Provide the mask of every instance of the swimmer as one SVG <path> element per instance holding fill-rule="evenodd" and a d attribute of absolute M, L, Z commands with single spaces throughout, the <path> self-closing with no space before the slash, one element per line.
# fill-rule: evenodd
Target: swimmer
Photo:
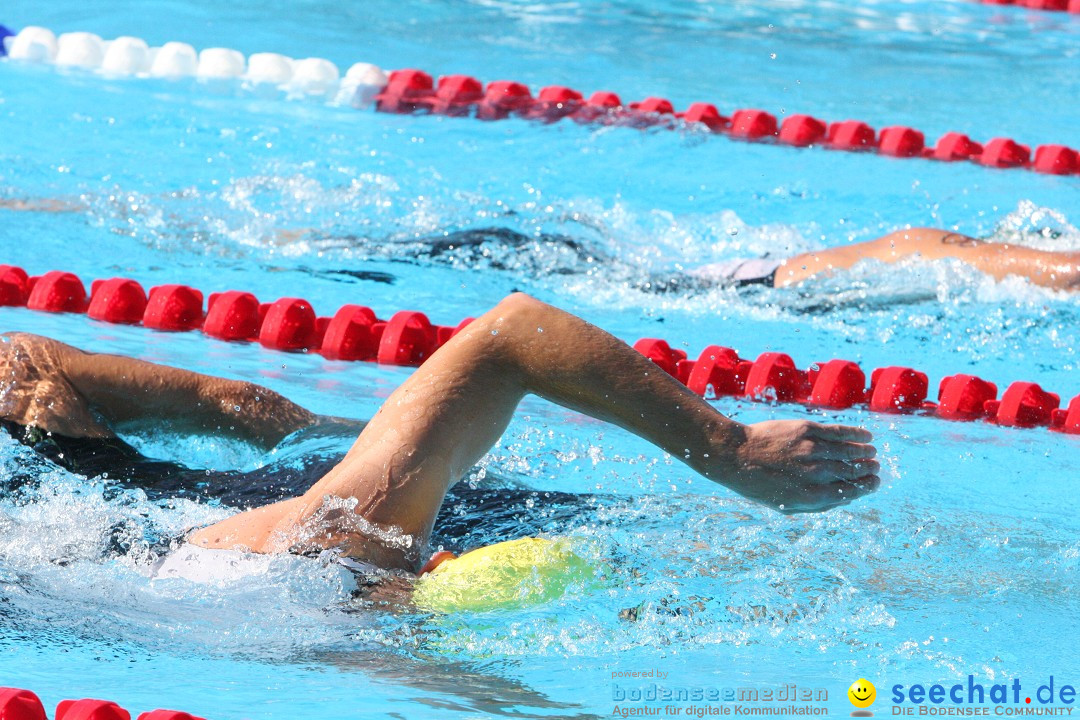
<path fill-rule="evenodd" d="M 804 420 L 784 420 L 745 425 L 728 418 L 618 339 L 577 317 L 522 294 L 507 297 L 440 348 L 393 393 L 361 431 L 350 452 L 301 495 L 244 511 L 191 533 L 186 540 L 195 547 L 269 553 L 311 554 L 327 550 L 381 568 L 417 571 L 447 490 L 468 472 L 504 432 L 521 398 L 530 393 L 631 431 L 679 459 L 706 478 L 783 513 L 820 512 L 843 505 L 877 489 L 880 481 L 871 434 L 861 428 L 818 424 Z M 340 420 L 318 416 L 272 391 L 249 382 L 223 379 L 116 355 L 87 353 L 49 338 L 22 333 L 0 335 L 0 418 L 16 426 L 66 437 L 116 441 L 114 428 L 127 422 L 168 423 L 178 431 L 233 437 L 268 451 L 293 432 Z M 415 539 L 407 546 L 386 539 L 401 533 Z"/>
<path fill-rule="evenodd" d="M 646 292 L 662 293 L 707 290 L 719 287 L 753 287 L 785 288 L 798 285 L 806 280 L 849 269 L 864 260 L 893 264 L 907 261 L 928 262 L 947 259 L 958 260 L 999 281 L 1009 276 L 1019 276 L 1037 285 L 1057 290 L 1080 291 L 1080 252 L 1048 251 L 1010 244 L 988 242 L 950 231 L 931 228 L 913 228 L 893 232 L 874 240 L 823 249 L 784 258 L 761 258 L 727 261 L 700 266 L 679 274 L 656 272 L 643 274 L 636 267 L 628 281 L 633 287 Z M 582 267 L 601 265 L 618 268 L 620 259 L 605 256 L 568 236 L 550 235 L 534 238 L 503 228 L 482 228 L 454 232 L 430 238 L 419 239 L 415 248 L 394 246 L 395 256 L 385 260 L 410 260 L 468 265 L 471 260 L 486 267 L 509 269 L 499 257 L 510 257 L 516 263 L 526 262 L 520 252 L 499 253 L 499 249 L 512 250 L 527 249 L 539 243 L 569 257 L 572 263 Z M 278 232 L 278 241 L 315 240 L 334 245 L 363 246 L 363 238 L 326 236 L 309 231 Z"/>
<path fill-rule="evenodd" d="M 681 275 L 653 274 L 633 282 L 639 289 L 660 292 L 699 288 L 760 286 L 782 288 L 798 285 L 806 280 L 849 269 L 865 259 L 893 265 L 904 261 L 927 262 L 947 259 L 958 260 L 999 281 L 1011 276 L 1018 276 L 1042 287 L 1073 292 L 1080 292 L 1080 251 L 1047 251 L 1013 244 L 989 242 L 948 230 L 917 227 L 895 231 L 876 239 L 804 253 L 788 258 L 754 258 L 713 263 L 693 268 Z M 420 259 L 438 262 L 442 255 L 467 255 L 473 247 L 483 250 L 486 245 L 517 247 L 536 242 L 534 238 L 503 228 L 485 228 L 455 232 L 418 241 L 422 246 Z M 26 200 L 0 198 L 0 209 L 51 213 L 84 211 L 89 207 L 82 201 L 56 199 Z M 350 236 L 330 236 L 311 230 L 278 230 L 273 241 L 280 244 L 312 239 L 338 245 L 362 245 L 363 238 Z M 580 260 L 606 261 L 596 252 L 569 237 L 553 235 L 545 238 Z M 483 251 L 484 263 L 497 267 L 499 261 Z"/>
<path fill-rule="evenodd" d="M 1058 290 L 1080 291 L 1080 252 L 1054 252 L 1007 244 L 986 242 L 958 233 L 932 228 L 913 228 L 893 232 L 875 240 L 810 252 L 781 260 L 757 259 L 704 265 L 690 272 L 693 276 L 722 284 L 739 285 L 759 284 L 779 288 L 795 285 L 815 276 L 826 276 L 838 270 L 846 270 L 865 259 L 890 264 L 908 260 L 931 261 L 946 259 L 958 260 L 999 281 L 1009 276 L 1020 276 L 1037 285 Z"/>

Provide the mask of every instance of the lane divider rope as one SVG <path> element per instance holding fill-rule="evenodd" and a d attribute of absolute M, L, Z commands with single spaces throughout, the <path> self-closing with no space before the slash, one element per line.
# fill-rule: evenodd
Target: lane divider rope
<path fill-rule="evenodd" d="M 582 93 L 564 86 L 543 87 L 535 98 L 527 85 L 501 80 L 486 84 L 466 75 L 442 76 L 436 83 L 429 74 L 412 68 L 388 73 L 369 63 L 355 63 L 343 76 L 331 61 L 319 58 L 296 60 L 274 53 L 256 53 L 247 58 L 234 49 L 210 48 L 198 52 L 189 44 L 173 42 L 152 49 L 141 38 L 123 37 L 107 42 L 89 32 L 64 33 L 58 39 L 49 29 L 29 26 L 16 33 L 0 27 L 0 45 L 12 59 L 94 70 L 110 75 L 129 75 L 174 78 L 193 76 L 210 82 L 235 79 L 250 87 L 277 87 L 294 97 L 315 97 L 358 108 L 373 106 L 380 112 L 403 114 L 425 113 L 493 120 L 515 117 L 550 123 L 566 118 L 584 124 L 676 129 L 692 125 L 736 140 L 873 153 L 899 158 L 922 158 L 941 161 L 967 161 L 991 168 L 1020 168 L 1055 175 L 1080 175 L 1080 151 L 1061 144 L 1045 144 L 1033 149 L 1012 139 L 998 136 L 982 144 L 959 132 L 948 132 L 930 147 L 923 132 L 907 126 L 889 126 L 878 131 L 858 119 L 830 122 L 805 114 L 789 115 L 780 123 L 775 115 L 759 109 L 738 109 L 725 116 L 711 103 L 699 102 L 678 113 L 668 99 L 652 97 L 625 105 L 616 93 L 599 91 L 586 98 Z"/>
<path fill-rule="evenodd" d="M 56 708 L 54 720 L 130 720 L 132 714 L 112 701 L 93 699 L 81 699 L 79 700 L 62 700 Z M 47 720 L 47 714 L 39 697 L 32 691 L 23 689 L 0 687 L 0 717 L 4 720 Z M 139 714 L 137 720 L 205 720 L 185 712 L 159 709 Z"/>
<path fill-rule="evenodd" d="M 999 5 L 1012 5 L 1024 7 L 1030 9 L 1053 11 L 1062 11 L 1076 14 L 1080 14 L 1080 0 L 981 0 L 982 4 Z"/>
<path fill-rule="evenodd" d="M 400 311 L 383 321 L 367 306 L 345 304 L 331 317 L 318 317 L 311 304 L 302 298 L 288 297 L 262 304 L 253 293 L 233 290 L 210 294 L 205 311 L 202 292 L 188 285 L 170 284 L 153 287 L 148 292 L 134 279 L 116 277 L 94 281 L 88 294 L 78 275 L 57 270 L 32 278 L 20 267 L 0 264 L 0 306 L 25 307 L 33 311 L 83 313 L 101 322 L 137 325 L 160 331 L 201 331 L 208 336 L 226 341 L 255 342 L 271 350 L 318 353 L 330 360 L 371 361 L 390 365 L 417 366 L 474 320 L 468 317 L 455 326 L 437 326 L 421 311 Z M 859 406 L 880 413 L 921 412 L 948 420 L 967 421 L 983 420 L 1010 427 L 1044 427 L 1070 434 L 1080 434 L 1080 394 L 1062 409 L 1060 396 L 1032 382 L 1012 382 L 999 399 L 997 385 L 970 374 L 955 374 L 940 380 L 937 403 L 928 401 L 929 377 L 910 367 L 894 366 L 873 369 L 868 386 L 865 372 L 853 361 L 834 359 L 800 370 L 788 354 L 767 351 L 754 360 L 741 358 L 735 350 L 717 345 L 706 346 L 695 361 L 662 339 L 639 339 L 633 348 L 702 397 L 739 396 L 756 400 L 837 409 Z"/>

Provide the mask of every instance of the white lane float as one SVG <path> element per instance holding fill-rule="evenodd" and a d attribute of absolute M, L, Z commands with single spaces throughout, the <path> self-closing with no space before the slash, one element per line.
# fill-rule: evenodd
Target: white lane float
<path fill-rule="evenodd" d="M 337 104 L 350 106 L 357 109 L 369 107 L 374 101 L 375 97 L 387 83 L 389 79 L 387 73 L 380 68 L 370 63 L 356 63 L 349 68 L 341 84 L 336 100 Z"/>
<path fill-rule="evenodd" d="M 225 79 L 242 77 L 245 72 L 245 60 L 243 54 L 235 50 L 224 48 L 207 48 L 198 53 L 198 64 L 196 74 L 201 78 Z"/>
<path fill-rule="evenodd" d="M 306 58 L 294 62 L 292 78 L 286 85 L 285 89 L 290 96 L 309 96 L 332 97 L 337 91 L 339 83 L 340 73 L 337 67 L 331 61 L 321 58 Z"/>
<path fill-rule="evenodd" d="M 189 44 L 175 41 L 166 43 L 162 46 L 151 51 L 152 59 L 149 72 L 151 76 L 166 78 L 177 78 L 191 76 L 196 73 L 198 65 L 198 59 L 195 49 Z"/>
<path fill-rule="evenodd" d="M 29 26 L 19 31 L 12 39 L 10 43 L 6 43 L 8 56 L 17 60 L 40 63 L 52 63 L 56 57 L 58 49 L 58 42 L 54 33 L 46 28 L 35 26 Z"/>
<path fill-rule="evenodd" d="M 58 38 L 49 28 L 30 26 L 1 40 L 7 55 L 13 60 L 92 70 L 108 76 L 132 76 L 176 79 L 190 77 L 211 81 L 239 81 L 247 90 L 261 93 L 283 91 L 291 98 L 319 99 L 356 108 L 368 108 L 388 81 L 387 73 L 371 63 L 356 63 L 343 75 L 334 63 L 324 58 L 294 59 L 278 53 L 260 52 L 246 57 L 237 50 L 219 47 L 197 51 L 192 45 L 181 42 L 168 42 L 158 47 L 151 47 L 140 37 L 122 36 L 110 41 L 90 32 L 64 33 Z"/>
<path fill-rule="evenodd" d="M 139 75 L 148 72 L 150 65 L 150 50 L 146 42 L 139 38 L 128 36 L 122 36 L 108 43 L 100 69 L 107 74 L 116 75 Z"/>
<path fill-rule="evenodd" d="M 60 35 L 58 42 L 58 48 L 55 60 L 55 65 L 94 69 L 100 67 L 103 61 L 105 53 L 105 45 L 101 37 L 95 34 L 87 32 L 73 32 Z"/>
<path fill-rule="evenodd" d="M 292 79 L 294 62 L 291 58 L 275 53 L 253 53 L 249 58 L 247 72 L 244 78 L 247 83 L 253 85 L 269 85 L 281 87 L 287 85 Z"/>

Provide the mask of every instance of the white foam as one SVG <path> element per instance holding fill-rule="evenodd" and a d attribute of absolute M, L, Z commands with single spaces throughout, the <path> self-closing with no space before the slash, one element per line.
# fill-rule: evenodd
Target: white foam
<path fill-rule="evenodd" d="M 119 74 L 136 74 L 148 72 L 150 64 L 150 52 L 147 43 L 139 38 L 128 36 L 121 36 L 108 43 L 101 66 L 102 70 L 108 73 Z"/>
<path fill-rule="evenodd" d="M 178 42 L 169 42 L 157 49 L 156 47 L 150 69 L 151 76 L 175 78 L 194 75 L 198 66 L 198 59 L 195 49 L 189 44 Z"/>
<path fill-rule="evenodd" d="M 58 39 L 58 49 L 55 61 L 57 65 L 90 68 L 96 68 L 101 65 L 105 54 L 103 41 L 98 35 L 86 32 L 63 33 Z"/>
<path fill-rule="evenodd" d="M 201 51 L 198 58 L 197 76 L 207 78 L 234 78 L 243 76 L 245 69 L 245 60 L 243 54 L 235 50 L 224 48 L 209 48 Z"/>
<path fill-rule="evenodd" d="M 340 75 L 338 68 L 328 60 L 320 58 L 307 58 L 295 62 L 292 78 L 287 87 L 288 92 L 293 95 L 323 96 L 335 93 L 337 89 Z"/>
<path fill-rule="evenodd" d="M 368 107 L 373 102 L 375 97 L 388 82 L 388 74 L 377 66 L 369 63 L 356 63 L 349 68 L 342 83 L 336 99 L 338 104 L 351 106 L 358 109 Z"/>
<path fill-rule="evenodd" d="M 323 605 L 339 599 L 342 588 L 347 592 L 355 588 L 355 578 L 346 567 L 336 562 L 323 562 L 294 555 L 271 555 L 229 550 L 203 548 L 186 543 L 154 563 L 147 572 L 152 581 L 181 580 L 202 585 L 225 587 L 237 585 L 243 586 L 255 578 L 265 578 L 271 581 L 281 576 L 307 579 L 310 591 L 310 581 L 319 576 L 326 585 L 327 596 L 319 601 Z"/>
<path fill-rule="evenodd" d="M 270 84 L 278 86 L 283 86 L 288 84 L 292 78 L 294 61 L 289 57 L 274 53 L 255 53 L 249 57 L 247 73 L 245 79 L 249 82 L 255 84 Z"/>
<path fill-rule="evenodd" d="M 58 48 L 56 36 L 46 28 L 35 26 L 29 26 L 22 29 L 15 37 L 11 43 L 7 54 L 14 59 L 32 62 L 52 62 L 56 56 Z"/>

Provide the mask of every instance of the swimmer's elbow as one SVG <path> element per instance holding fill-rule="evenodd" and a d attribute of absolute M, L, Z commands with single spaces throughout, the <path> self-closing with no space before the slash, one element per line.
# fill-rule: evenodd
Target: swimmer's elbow
<path fill-rule="evenodd" d="M 498 303 L 497 307 L 512 311 L 534 308 L 536 306 L 545 304 L 525 292 L 513 292 L 505 297 Z"/>
<path fill-rule="evenodd" d="M 47 340 L 45 337 L 21 331 L 7 331 L 0 333 L 0 338 L 5 342 L 35 342 Z"/>
<path fill-rule="evenodd" d="M 496 315 L 504 322 L 531 322 L 537 318 L 553 311 L 553 307 L 523 292 L 516 292 L 505 297 L 495 308 Z"/>
<path fill-rule="evenodd" d="M 48 351 L 51 357 L 58 358 L 63 350 L 69 349 L 67 345 L 51 338 L 22 331 L 0 332 L 0 353 L 5 355 L 16 352 L 26 352 L 33 353 L 37 351 Z"/>

